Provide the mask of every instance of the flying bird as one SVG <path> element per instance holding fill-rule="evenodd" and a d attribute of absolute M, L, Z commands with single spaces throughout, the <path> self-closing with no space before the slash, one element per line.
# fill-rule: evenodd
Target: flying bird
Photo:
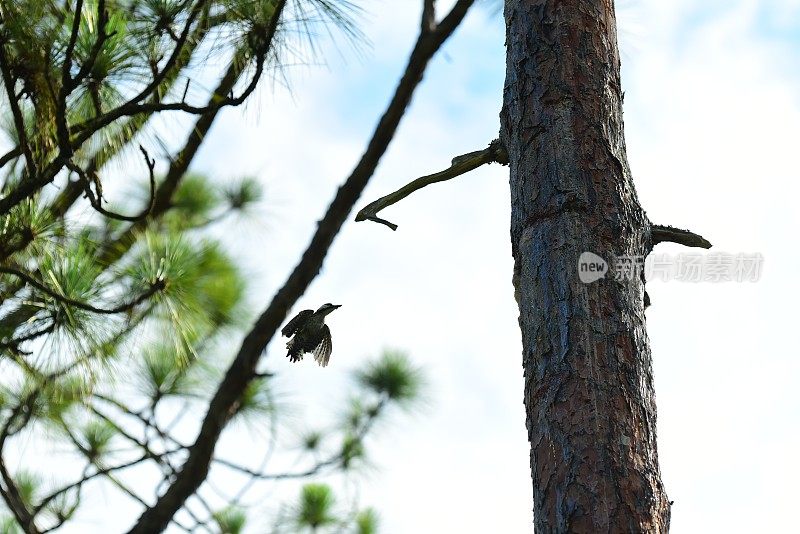
<path fill-rule="evenodd" d="M 287 355 L 293 363 L 302 360 L 304 353 L 312 352 L 315 360 L 320 366 L 324 367 L 328 365 L 332 349 L 331 331 L 324 321 L 326 316 L 341 306 L 325 303 L 315 312 L 311 310 L 302 310 L 284 326 L 281 332 L 283 336 L 292 338 L 287 342 Z"/>

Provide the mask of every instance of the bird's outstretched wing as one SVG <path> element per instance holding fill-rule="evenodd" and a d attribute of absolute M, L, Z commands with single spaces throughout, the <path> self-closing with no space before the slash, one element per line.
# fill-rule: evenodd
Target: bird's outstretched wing
<path fill-rule="evenodd" d="M 302 310 L 284 326 L 280 333 L 284 336 L 288 337 L 292 336 L 305 322 L 310 316 L 314 313 L 313 310 Z"/>
<path fill-rule="evenodd" d="M 332 342 L 330 330 L 327 325 L 323 325 L 323 333 L 321 341 L 313 351 L 314 359 L 320 366 L 325 367 L 328 365 L 332 351 Z"/>

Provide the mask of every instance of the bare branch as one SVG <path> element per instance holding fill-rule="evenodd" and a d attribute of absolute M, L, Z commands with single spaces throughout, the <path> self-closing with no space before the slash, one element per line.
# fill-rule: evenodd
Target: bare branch
<path fill-rule="evenodd" d="M 688 247 L 692 247 L 708 249 L 712 247 L 711 243 L 701 236 L 690 231 L 668 226 L 652 225 L 651 230 L 652 244 L 655 245 L 662 242 L 671 242 L 680 244 Z"/>
<path fill-rule="evenodd" d="M 496 162 L 506 165 L 508 161 L 507 155 L 499 140 L 499 138 L 490 143 L 486 149 L 469 153 L 453 158 L 449 168 L 431 175 L 424 176 L 416 179 L 398 190 L 375 201 L 362 208 L 356 216 L 355 221 L 361 221 L 368 220 L 386 225 L 393 230 L 397 230 L 397 225 L 376 216 L 383 209 L 398 202 L 421 188 L 431 184 L 451 179 L 471 171 L 485 164 Z"/>
<path fill-rule="evenodd" d="M 186 81 L 184 89 L 182 94 L 181 101 L 181 102 L 185 102 L 186 97 L 188 92 L 191 80 L 191 78 L 187 78 Z"/>

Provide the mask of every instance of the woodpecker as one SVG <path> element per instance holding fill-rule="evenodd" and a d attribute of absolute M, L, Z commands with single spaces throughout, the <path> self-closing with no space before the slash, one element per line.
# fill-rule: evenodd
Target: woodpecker
<path fill-rule="evenodd" d="M 287 343 L 287 355 L 293 363 L 302 360 L 304 353 L 313 352 L 315 361 L 323 368 L 328 365 L 332 349 L 332 343 L 330 329 L 324 322 L 326 316 L 341 306 L 325 303 L 315 312 L 311 310 L 303 310 L 288 322 L 281 331 L 282 335 L 291 338 Z"/>

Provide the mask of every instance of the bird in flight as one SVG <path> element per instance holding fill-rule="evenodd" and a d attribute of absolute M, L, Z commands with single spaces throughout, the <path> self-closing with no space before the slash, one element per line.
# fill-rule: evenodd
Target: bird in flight
<path fill-rule="evenodd" d="M 325 303 L 315 312 L 311 310 L 302 310 L 285 325 L 281 332 L 283 336 L 292 338 L 287 342 L 287 355 L 293 363 L 302 360 L 304 353 L 312 352 L 315 360 L 320 366 L 324 367 L 328 365 L 332 349 L 331 331 L 324 321 L 326 316 L 341 306 Z"/>

